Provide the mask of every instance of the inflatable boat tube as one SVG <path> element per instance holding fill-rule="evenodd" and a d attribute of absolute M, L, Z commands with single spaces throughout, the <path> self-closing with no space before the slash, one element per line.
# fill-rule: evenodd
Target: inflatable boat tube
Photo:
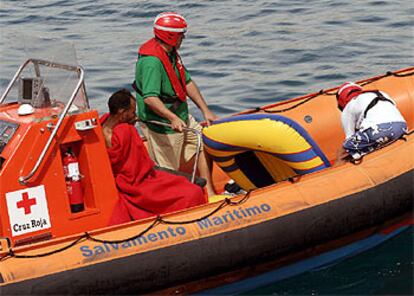
<path fill-rule="evenodd" d="M 321 170 L 330 166 L 330 163 L 316 143 L 302 126 L 290 119 L 283 116 L 271 114 L 250 114 L 235 116 L 217 121 L 211 126 L 203 130 L 203 138 L 207 153 L 221 168 L 245 190 L 249 190 L 267 186 L 298 175 L 302 175 Z"/>

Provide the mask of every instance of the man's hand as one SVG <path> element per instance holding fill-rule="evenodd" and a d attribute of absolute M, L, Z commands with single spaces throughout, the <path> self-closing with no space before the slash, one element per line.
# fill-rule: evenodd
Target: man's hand
<path fill-rule="evenodd" d="M 337 159 L 344 159 L 349 155 L 342 146 L 341 148 L 337 150 Z"/>
<path fill-rule="evenodd" d="M 342 164 L 346 162 L 346 158 L 350 155 L 345 151 L 346 150 L 342 147 L 338 149 L 336 153 L 336 159 L 334 164 L 335 165 L 333 166 Z"/>
<path fill-rule="evenodd" d="M 177 132 L 182 132 L 184 127 L 186 127 L 186 123 L 179 118 L 179 117 L 166 107 L 158 97 L 147 97 L 144 102 L 149 106 L 149 108 L 152 110 L 157 114 L 162 117 L 165 118 L 170 121 L 172 129 Z"/>
<path fill-rule="evenodd" d="M 218 119 L 218 116 L 216 115 L 208 109 L 203 113 L 203 115 L 205 120 L 207 124 L 207 126 L 210 126 L 212 121 L 214 121 Z"/>
<path fill-rule="evenodd" d="M 171 122 L 171 126 L 174 131 L 178 132 L 182 132 L 184 127 L 188 126 L 186 124 L 186 123 L 177 116 L 176 116 L 169 122 Z"/>
<path fill-rule="evenodd" d="M 187 94 L 202 112 L 207 125 L 209 126 L 210 125 L 212 121 L 217 120 L 218 118 L 214 113 L 210 111 L 204 99 L 199 90 L 197 85 L 195 84 L 194 80 L 190 80 L 192 81 L 187 84 Z"/>

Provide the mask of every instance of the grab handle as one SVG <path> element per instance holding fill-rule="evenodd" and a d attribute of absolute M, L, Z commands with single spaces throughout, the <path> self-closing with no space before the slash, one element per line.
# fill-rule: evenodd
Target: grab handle
<path fill-rule="evenodd" d="M 34 175 L 39 168 L 45 157 L 47 152 L 49 149 L 67 113 L 76 97 L 84 82 L 84 71 L 82 67 L 78 66 L 69 66 L 61 64 L 55 63 L 39 60 L 28 60 L 35 63 L 39 63 L 51 67 L 59 68 L 71 71 L 77 71 L 79 78 L 76 86 L 72 93 L 70 98 L 59 118 L 40 155 L 35 165 L 31 171 L 25 176 L 20 176 L 18 180 L 21 185 L 26 185 L 27 183 Z M 10 89 L 7 89 L 4 98 L 7 94 Z M 21 71 L 19 70 L 16 74 L 17 76 Z M 12 85 L 13 81 L 9 84 Z"/>

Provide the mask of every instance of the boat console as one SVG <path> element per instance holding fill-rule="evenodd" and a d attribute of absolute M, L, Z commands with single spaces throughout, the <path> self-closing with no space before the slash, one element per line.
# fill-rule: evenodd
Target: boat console
<path fill-rule="evenodd" d="M 16 123 L 8 122 L 3 120 L 1 121 L 0 122 L 0 154 L 4 149 L 5 147 L 8 143 L 16 131 L 19 125 Z"/>
<path fill-rule="evenodd" d="M 0 197 L 0 237 L 9 237 L 12 245 L 32 243 L 37 241 L 69 235 L 106 226 L 108 222 L 117 198 L 117 193 L 100 125 L 97 111 L 90 109 L 84 85 L 84 76 L 83 69 L 76 65 L 71 65 L 39 59 L 27 59 L 17 72 L 0 99 Z"/>

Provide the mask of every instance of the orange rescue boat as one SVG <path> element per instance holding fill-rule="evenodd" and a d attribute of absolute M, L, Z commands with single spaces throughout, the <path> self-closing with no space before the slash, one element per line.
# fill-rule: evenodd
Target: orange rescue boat
<path fill-rule="evenodd" d="M 365 156 L 361 163 L 337 162 L 337 152 L 344 138 L 335 98 L 335 88 L 240 113 L 243 119 L 239 139 L 249 138 L 234 149 L 222 150 L 206 142 L 206 151 L 218 162 L 214 167 L 214 184 L 219 193 L 230 178 L 236 180 L 248 193 L 232 196 L 212 198 L 208 204 L 154 218 L 108 227 L 108 221 L 117 199 L 117 192 L 105 146 L 97 111 L 90 109 L 83 78 L 83 69 L 78 66 L 30 58 L 21 67 L 0 100 L 0 290 L 2 294 L 149 293 L 188 293 L 214 287 L 273 269 L 284 268 L 294 263 L 381 233 L 385 235 L 412 226 L 414 147 L 414 67 L 359 81 L 362 85 L 383 90 L 394 98 L 407 121 L 409 132 L 404 139 Z M 248 120 L 258 119 L 272 126 L 280 126 L 280 117 L 294 123 L 293 133 L 300 131 L 299 139 L 316 154 L 303 161 L 305 167 L 296 167 L 297 163 L 267 150 L 265 140 L 281 144 L 283 149 L 294 149 L 278 137 L 268 134 L 260 141 L 249 130 Z M 226 135 L 217 124 L 205 129 L 203 137 L 220 141 Z M 54 70 L 70 73 L 71 87 L 57 85 Z M 246 167 L 234 167 L 234 152 L 246 154 Z M 14 85 L 18 87 L 18 102 L 4 103 Z M 29 65 L 34 68 L 35 77 L 23 78 L 22 74 Z M 68 184 L 66 174 L 78 174 L 82 177 L 75 183 Z M 260 177 L 259 170 L 266 171 L 267 181 Z M 45 72 L 50 76 L 42 76 L 43 68 L 52 69 Z M 81 198 L 74 195 L 77 190 L 81 191 Z M 73 167 L 72 163 L 78 163 L 78 169 Z M 283 115 L 274 118 L 275 112 Z"/>

